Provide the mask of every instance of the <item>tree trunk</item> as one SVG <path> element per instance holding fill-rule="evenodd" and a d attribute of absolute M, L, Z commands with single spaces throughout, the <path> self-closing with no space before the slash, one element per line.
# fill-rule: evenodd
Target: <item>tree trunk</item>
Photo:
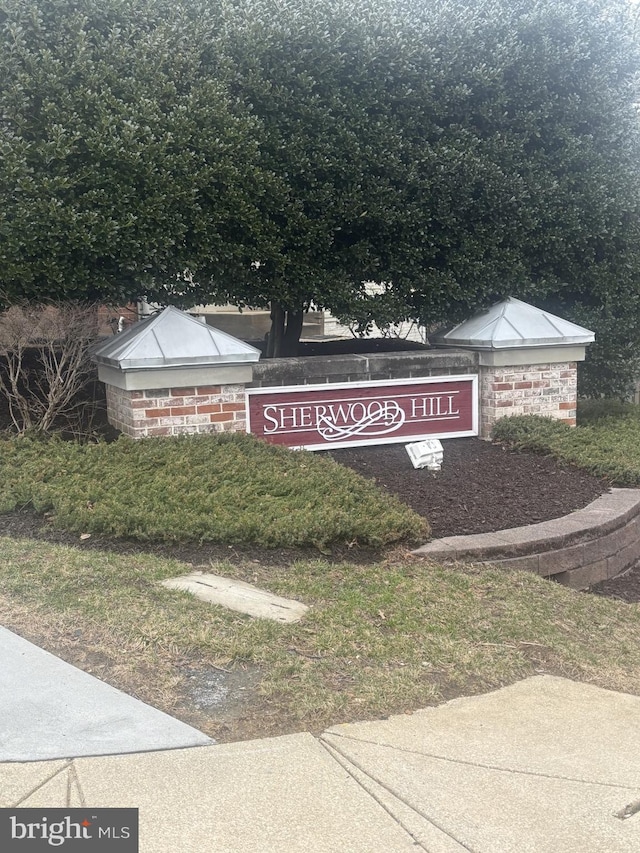
<path fill-rule="evenodd" d="M 303 326 L 304 312 L 301 308 L 295 311 L 287 311 L 286 327 L 283 344 L 283 356 L 297 356 L 298 346 Z"/>
<path fill-rule="evenodd" d="M 285 334 L 285 312 L 282 306 L 276 302 L 272 302 L 270 311 L 271 327 L 267 337 L 266 358 L 280 357 L 281 351 Z"/>
<path fill-rule="evenodd" d="M 304 312 L 301 308 L 294 311 L 284 309 L 280 303 L 272 302 L 270 314 L 271 318 L 271 327 L 267 337 L 266 357 L 271 358 L 295 356 L 297 353 L 298 345 L 303 326 Z"/>

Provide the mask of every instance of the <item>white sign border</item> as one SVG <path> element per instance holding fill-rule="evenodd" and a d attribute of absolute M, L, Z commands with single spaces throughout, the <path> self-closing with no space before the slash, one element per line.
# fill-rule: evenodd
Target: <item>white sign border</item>
<path fill-rule="evenodd" d="M 389 444 L 406 443 L 429 439 L 444 439 L 464 437 L 478 437 L 479 409 L 478 374 L 450 374 L 450 375 L 350 382 L 320 383 L 303 385 L 271 386 L 245 389 L 246 432 L 251 434 L 250 397 L 263 394 L 286 393 L 303 393 L 309 391 L 343 390 L 351 388 L 400 387 L 404 385 L 435 384 L 450 381 L 472 381 L 472 430 L 441 433 L 432 433 L 412 436 L 394 437 L 377 440 L 352 441 L 293 446 L 279 445 L 294 450 L 302 449 L 310 451 L 340 449 L 351 447 L 376 446 Z M 265 440 L 264 436 L 256 436 Z"/>

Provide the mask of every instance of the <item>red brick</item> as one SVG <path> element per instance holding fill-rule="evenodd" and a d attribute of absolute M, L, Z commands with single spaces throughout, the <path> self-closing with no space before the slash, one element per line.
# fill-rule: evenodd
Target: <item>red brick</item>
<path fill-rule="evenodd" d="M 577 371 L 573 370 L 566 370 L 560 372 L 560 378 L 571 378 L 575 377 Z"/>
<path fill-rule="evenodd" d="M 230 412 L 222 412 L 217 414 L 211 414 L 210 417 L 211 422 L 217 422 L 228 421 L 233 419 L 233 414 Z"/>
<path fill-rule="evenodd" d="M 165 408 L 156 408 L 154 409 L 147 409 L 144 415 L 148 418 L 152 418 L 167 417 L 171 415 L 171 409 Z"/>
<path fill-rule="evenodd" d="M 198 405 L 197 410 L 198 414 L 206 414 L 217 413 L 221 411 L 221 404 L 217 403 L 216 404 Z"/>
<path fill-rule="evenodd" d="M 560 402 L 558 408 L 561 410 L 571 410 L 576 408 L 576 403 L 575 401 L 573 402 Z"/>
<path fill-rule="evenodd" d="M 148 400 L 140 399 L 135 399 L 130 401 L 130 407 L 133 409 L 140 409 L 148 407 Z"/>
<path fill-rule="evenodd" d="M 129 395 L 131 399 L 139 399 L 143 398 L 144 394 L 143 391 L 131 391 L 127 393 Z"/>
<path fill-rule="evenodd" d="M 521 381 L 523 382 L 518 382 L 514 383 L 514 388 L 517 389 L 530 389 L 534 386 L 533 385 L 531 381 Z"/>
<path fill-rule="evenodd" d="M 171 416 L 192 415 L 196 413 L 196 406 L 183 406 L 181 407 L 171 407 L 170 412 Z"/>
<path fill-rule="evenodd" d="M 576 418 L 564 418 L 560 420 L 562 421 L 561 422 L 566 424 L 570 426 L 575 426 L 576 424 Z"/>
<path fill-rule="evenodd" d="M 514 386 L 513 383 L 493 383 L 491 387 L 491 391 L 502 391 L 513 390 Z"/>
<path fill-rule="evenodd" d="M 171 395 L 175 397 L 188 396 L 192 396 L 196 393 L 195 388 L 191 387 L 192 388 L 186 387 L 188 388 L 171 388 Z"/>
<path fill-rule="evenodd" d="M 500 400 L 496 402 L 496 406 L 501 407 L 511 407 L 515 404 L 513 400 Z"/>
<path fill-rule="evenodd" d="M 221 386 L 197 386 L 196 393 L 200 395 L 209 394 L 221 394 Z"/>

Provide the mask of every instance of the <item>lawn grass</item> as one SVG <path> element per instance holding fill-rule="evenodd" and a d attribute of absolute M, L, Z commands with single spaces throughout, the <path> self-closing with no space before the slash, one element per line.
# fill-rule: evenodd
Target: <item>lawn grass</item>
<path fill-rule="evenodd" d="M 429 536 L 429 524 L 399 500 L 377 488 L 375 484 L 323 455 L 275 447 L 246 434 L 213 436 L 192 436 L 135 441 L 124 436 L 115 442 L 83 445 L 57 440 L 11 439 L 0 442 L 0 513 L 30 506 L 49 517 L 54 525 L 76 533 L 104 534 L 147 541 L 244 543 L 270 547 L 343 545 L 352 543 L 377 547 L 401 540 L 422 542 Z"/>
<path fill-rule="evenodd" d="M 0 541 L 0 610 L 5 624 L 32 635 L 100 636 L 100 653 L 111 661 L 111 670 L 128 674 L 123 683 L 133 694 L 175 713 L 182 683 L 177 660 L 237 672 L 247 668 L 259 673 L 258 693 L 242 712 L 243 725 L 230 729 L 210 719 L 208 732 L 221 740 L 304 729 L 317 730 L 332 723 L 375 717 L 416 709 L 454 695 L 490 689 L 538 672 L 548 672 L 640 694 L 640 611 L 638 606 L 574 592 L 531 574 L 466 567 L 441 567 L 406 555 L 369 565 L 334 564 L 320 560 L 299 562 L 286 566 L 220 563 L 202 568 L 213 573 L 243 578 L 275 593 L 302 601 L 312 608 L 299 624 L 287 625 L 246 617 L 160 586 L 159 580 L 191 571 L 190 565 L 146 554 L 128 556 L 3 537 Z"/>
<path fill-rule="evenodd" d="M 492 434 L 493 439 L 513 448 L 530 451 L 547 453 L 562 461 L 570 463 L 607 480 L 613 485 L 625 487 L 636 487 L 640 485 L 640 406 L 613 401 L 587 401 L 579 407 L 579 423 L 575 429 L 560 422 L 537 416 L 526 416 L 500 419 L 494 427 Z"/>

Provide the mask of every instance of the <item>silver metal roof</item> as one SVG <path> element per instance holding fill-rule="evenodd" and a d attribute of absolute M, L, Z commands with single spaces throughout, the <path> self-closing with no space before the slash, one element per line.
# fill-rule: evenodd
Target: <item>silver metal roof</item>
<path fill-rule="evenodd" d="M 586 344 L 595 341 L 594 332 L 528 304 L 510 296 L 504 301 L 496 304 L 487 310 L 458 325 L 446 333 L 437 333 L 430 339 L 434 344 L 492 350 L 514 348 L 556 346 L 575 344 Z"/>
<path fill-rule="evenodd" d="M 137 323 L 98 346 L 94 351 L 92 357 L 94 361 L 124 370 L 180 366 L 200 366 L 257 362 L 261 354 L 259 350 L 169 305 L 160 313 Z"/>

